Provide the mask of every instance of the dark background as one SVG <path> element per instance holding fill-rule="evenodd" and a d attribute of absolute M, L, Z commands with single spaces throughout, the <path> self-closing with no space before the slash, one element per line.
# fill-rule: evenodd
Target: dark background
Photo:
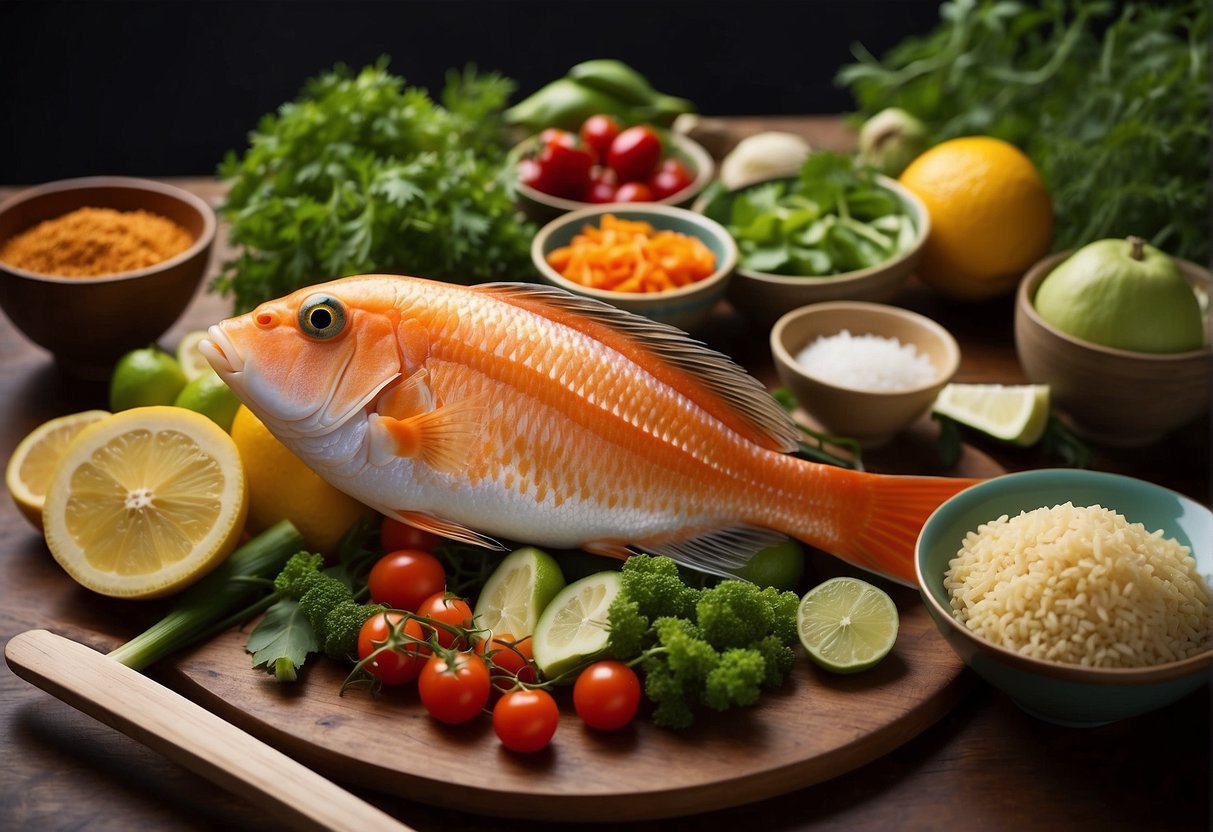
<path fill-rule="evenodd" d="M 877 56 L 906 35 L 927 32 L 938 20 L 938 0 L 648 0 L 415 0 L 372 2 L 200 2 L 56 2 L 0 0 L 0 184 L 29 184 L 78 175 L 209 175 L 229 149 L 242 151 L 258 118 L 297 95 L 305 80 L 341 62 L 357 69 L 387 54 L 392 72 L 437 95 L 447 70 L 473 63 L 481 70 L 495 70 L 517 81 L 516 101 L 586 58 L 620 58 L 644 73 L 659 90 L 692 99 L 704 114 L 804 114 L 845 112 L 853 106 L 848 93 L 834 84 L 835 71 L 851 59 L 851 45 L 858 41 Z"/>

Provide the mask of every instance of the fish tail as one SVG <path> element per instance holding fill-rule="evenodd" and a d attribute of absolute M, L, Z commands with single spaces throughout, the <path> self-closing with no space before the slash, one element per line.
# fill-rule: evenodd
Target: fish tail
<path fill-rule="evenodd" d="M 850 493 L 833 532 L 826 541 L 805 540 L 854 565 L 907 585 L 916 586 L 915 549 L 919 532 L 928 518 L 941 503 L 960 491 L 977 483 L 977 479 L 877 474 L 850 472 L 856 475 L 847 479 L 846 486 Z"/>

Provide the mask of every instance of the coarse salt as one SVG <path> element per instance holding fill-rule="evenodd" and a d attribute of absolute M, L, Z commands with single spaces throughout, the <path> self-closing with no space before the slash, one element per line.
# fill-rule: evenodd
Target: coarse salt
<path fill-rule="evenodd" d="M 906 390 L 928 384 L 936 377 L 936 371 L 928 356 L 919 353 L 912 344 L 902 344 L 898 339 L 868 334 L 854 336 L 846 329 L 834 335 L 819 337 L 797 354 L 797 361 L 807 372 L 820 379 L 852 388 L 875 391 L 893 391 Z"/>

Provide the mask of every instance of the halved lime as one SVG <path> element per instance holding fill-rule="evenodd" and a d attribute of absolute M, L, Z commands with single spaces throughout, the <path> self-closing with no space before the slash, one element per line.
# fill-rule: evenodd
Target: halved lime
<path fill-rule="evenodd" d="M 1030 446 L 1039 441 L 1047 425 L 1050 407 L 1050 393 L 1048 385 L 954 384 L 944 386 L 933 405 L 934 412 L 998 439 L 1022 446 Z"/>
<path fill-rule="evenodd" d="M 798 630 L 800 641 L 811 658 L 822 667 L 835 673 L 853 673 L 873 667 L 890 652 L 896 641 L 899 619 L 896 607 L 889 595 L 877 587 L 855 578 L 837 577 L 826 581 L 811 590 L 802 598 L 798 611 Z"/>
<path fill-rule="evenodd" d="M 507 555 L 486 580 L 474 610 L 476 625 L 499 634 L 510 634 L 518 641 L 532 634 L 541 614 L 551 601 L 565 586 L 565 579 L 555 559 L 544 551 L 533 547 L 523 547 Z"/>
<path fill-rule="evenodd" d="M 605 650 L 608 641 L 607 616 L 609 606 L 618 594 L 622 586 L 620 572 L 605 571 L 594 574 L 568 585 L 555 596 L 540 616 L 533 633 L 532 648 L 537 668 L 544 678 L 552 679 Z"/>
<path fill-rule="evenodd" d="M 209 363 L 198 348 L 199 342 L 207 336 L 207 332 L 199 330 L 189 332 L 183 336 L 178 345 L 176 356 L 179 363 L 188 380 L 192 380 L 213 371 Z"/>

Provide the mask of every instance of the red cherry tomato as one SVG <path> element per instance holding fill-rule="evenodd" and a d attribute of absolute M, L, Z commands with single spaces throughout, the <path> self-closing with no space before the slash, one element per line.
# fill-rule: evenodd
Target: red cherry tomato
<path fill-rule="evenodd" d="M 556 145 L 563 145 L 569 147 L 575 147 L 578 143 L 579 136 L 572 132 L 559 128 L 552 127 L 544 130 L 540 133 L 539 140 L 540 147 Z"/>
<path fill-rule="evenodd" d="M 650 187 L 656 199 L 663 199 L 677 193 L 692 184 L 694 178 L 689 169 L 679 159 L 669 158 L 662 162 L 656 173 L 655 172 L 649 181 Z"/>
<path fill-rule="evenodd" d="M 494 634 L 491 640 L 485 639 L 478 642 L 476 646 L 476 652 L 486 657 L 490 663 L 491 674 L 503 687 L 509 685 L 515 679 L 524 683 L 532 683 L 537 679 L 533 661 L 530 637 L 515 643 L 514 637 L 509 633 Z"/>
<path fill-rule="evenodd" d="M 544 186 L 539 189 L 552 195 L 572 199 L 583 199 L 590 188 L 590 176 L 594 161 L 591 152 L 574 136 L 574 143 L 570 144 L 562 139 L 552 141 L 544 145 L 535 158 L 540 170 L 540 179 Z"/>
<path fill-rule="evenodd" d="M 543 690 L 520 689 L 505 693 L 493 709 L 492 719 L 494 730 L 504 746 L 515 752 L 530 753 L 541 751 L 549 745 L 558 725 L 559 710 L 552 696 Z"/>
<path fill-rule="evenodd" d="M 439 592 L 424 600 L 416 611 L 418 615 L 439 622 L 466 629 L 472 628 L 473 611 L 465 600 L 451 596 L 444 592 Z M 458 641 L 462 642 L 462 637 L 441 627 L 434 627 L 438 642 L 442 647 L 449 648 Z"/>
<path fill-rule="evenodd" d="M 450 658 L 439 655 L 433 656 L 422 669 L 418 681 L 418 690 L 422 704 L 431 715 L 440 722 L 455 724 L 467 722 L 476 717 L 486 706 L 491 690 L 490 675 L 485 662 L 478 656 L 465 652 L 453 653 Z"/>
<path fill-rule="evenodd" d="M 581 138 L 591 149 L 599 160 L 605 160 L 612 143 L 622 130 L 616 118 L 608 114 L 595 114 L 586 119 L 581 126 L 579 132 Z"/>
<path fill-rule="evenodd" d="M 621 662 L 609 660 L 592 663 L 579 675 L 574 685 L 573 696 L 575 709 L 579 717 L 589 726 L 600 730 L 615 730 L 631 722 L 639 706 L 642 691 L 640 682 L 635 672 Z"/>
<path fill-rule="evenodd" d="M 591 175 L 591 184 L 587 197 L 587 201 L 600 204 L 614 202 L 618 186 L 617 178 L 613 170 L 604 166 L 596 166 Z"/>
<path fill-rule="evenodd" d="M 430 649 L 423 644 L 408 644 L 380 652 L 365 666 L 368 672 L 380 679 L 385 685 L 402 685 L 416 678 L 429 657 Z M 400 613 L 386 612 L 371 617 L 363 624 L 358 636 L 358 657 L 364 660 L 390 639 L 392 626 L 396 626 L 405 616 Z M 400 629 L 403 633 L 417 639 L 424 639 L 423 628 L 416 620 L 408 619 Z"/>
<path fill-rule="evenodd" d="M 615 196 L 615 201 L 620 202 L 648 202 L 653 201 L 655 197 L 649 186 L 642 182 L 626 182 L 617 189 Z"/>
<path fill-rule="evenodd" d="M 445 588 L 446 577 L 443 565 L 433 554 L 419 549 L 403 549 L 388 553 L 378 560 L 372 568 L 368 578 L 371 600 L 401 610 L 416 611 L 423 601 Z"/>
<path fill-rule="evenodd" d="M 443 538 L 436 534 L 418 528 L 390 517 L 384 517 L 380 529 L 380 550 L 386 553 L 402 549 L 419 549 L 424 551 L 431 552 L 442 542 Z"/>
<path fill-rule="evenodd" d="M 607 164 L 615 170 L 621 182 L 640 181 L 647 180 L 657 168 L 662 155 L 662 142 L 656 132 L 648 125 L 637 125 L 624 130 L 613 140 L 607 155 Z"/>

